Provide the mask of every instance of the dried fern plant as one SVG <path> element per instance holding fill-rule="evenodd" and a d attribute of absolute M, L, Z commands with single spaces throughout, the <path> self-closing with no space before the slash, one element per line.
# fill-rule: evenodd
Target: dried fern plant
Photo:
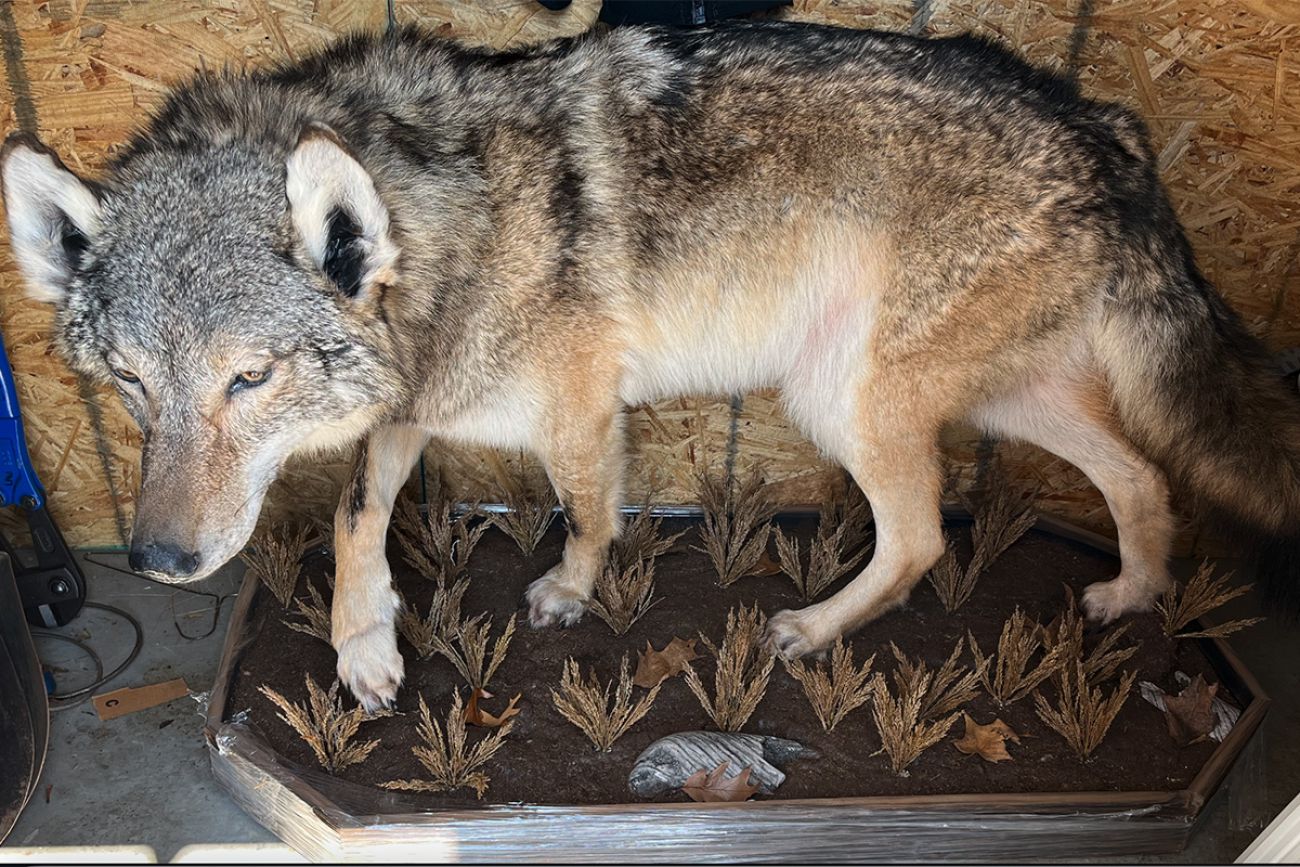
<path fill-rule="evenodd" d="M 1199 631 L 1185 633 L 1180 631 L 1193 621 L 1233 599 L 1248 592 L 1254 585 L 1228 586 L 1233 574 L 1227 573 L 1215 579 L 1213 566 L 1207 561 L 1202 563 L 1185 587 L 1174 581 L 1154 606 L 1162 619 L 1163 628 L 1166 636 L 1181 638 L 1206 637 L 1225 637 L 1263 620 L 1259 617 L 1233 620 Z"/>
<path fill-rule="evenodd" d="M 305 622 L 284 621 L 285 625 L 292 629 L 315 637 L 329 644 L 331 640 L 332 627 L 330 606 L 325 602 L 314 584 L 308 582 L 307 586 L 310 602 L 305 601 L 300 597 L 293 599 L 294 611 L 303 618 Z"/>
<path fill-rule="evenodd" d="M 984 657 L 973 635 L 968 633 L 968 641 L 977 666 L 984 670 L 982 681 L 985 690 L 1000 707 L 1019 701 L 1031 693 L 1039 684 L 1061 669 L 1072 656 L 1070 644 L 1058 644 L 1043 653 L 1036 666 L 1030 669 L 1029 662 L 1043 647 L 1043 629 L 1038 622 L 1029 620 L 1017 606 L 1004 625 L 999 640 L 996 655 L 993 661 Z"/>
<path fill-rule="evenodd" d="M 588 608 L 609 626 L 616 635 L 625 635 L 634 623 L 661 599 L 653 598 L 654 584 L 654 560 L 643 560 L 635 563 L 620 574 L 613 562 L 609 563 L 598 578 L 594 590 L 594 597 L 589 603 Z"/>
<path fill-rule="evenodd" d="M 761 644 L 767 620 L 755 604 L 752 609 L 740 608 L 729 611 L 723 643 L 718 646 L 701 634 L 701 640 L 715 658 L 714 696 L 711 700 L 703 683 L 693 668 L 687 664 L 685 675 L 687 685 L 721 731 L 738 731 L 748 720 L 765 694 L 775 659 Z"/>
<path fill-rule="evenodd" d="M 398 621 L 398 627 L 401 633 L 417 651 L 422 659 L 432 656 L 437 650 L 435 639 L 440 639 L 444 644 L 453 640 L 460 621 L 462 600 L 469 586 L 469 578 L 463 578 L 448 587 L 443 581 L 439 581 L 426 614 L 422 618 L 409 606 L 404 609 Z"/>
<path fill-rule="evenodd" d="M 487 790 L 490 780 L 481 768 L 500 748 L 513 726 L 513 720 L 507 720 L 468 749 L 464 708 L 458 691 L 453 693 L 453 701 L 445 723 L 445 730 L 432 718 L 424 698 L 420 696 L 420 721 L 416 730 L 425 745 L 413 747 L 412 752 L 429 775 L 429 780 L 411 779 L 390 781 L 382 784 L 386 789 L 432 792 L 450 791 L 460 788 L 472 788 L 480 799 Z"/>
<path fill-rule="evenodd" d="M 558 500 L 550 483 L 536 486 L 531 485 L 521 472 L 511 473 L 505 470 L 497 459 L 498 476 L 503 488 L 503 503 L 508 511 L 492 514 L 488 521 L 510 537 L 524 554 L 531 556 L 555 519 Z"/>
<path fill-rule="evenodd" d="M 735 485 L 701 470 L 698 477 L 700 502 L 705 513 L 701 534 L 704 546 L 694 548 L 708 555 L 714 566 L 720 586 L 729 586 L 742 577 L 753 572 L 766 550 L 771 530 L 770 521 L 777 509 L 763 489 L 763 482 L 755 470 L 742 481 Z"/>
<path fill-rule="evenodd" d="M 905 656 L 892 641 L 890 647 L 897 663 L 898 676 L 908 683 L 924 681 L 927 685 L 921 701 L 920 719 L 933 719 L 955 710 L 975 697 L 988 666 L 987 660 L 971 669 L 959 664 L 959 660 L 964 648 L 964 640 L 959 639 L 943 665 L 932 674 L 923 659 L 912 660 Z"/>
<path fill-rule="evenodd" d="M 784 662 L 786 670 L 801 686 L 824 730 L 830 732 L 852 711 L 868 701 L 872 693 L 870 674 L 875 658 L 874 654 L 858 666 L 854 665 L 852 650 L 837 638 L 830 655 L 829 665 L 822 660 L 811 666 L 797 660 Z"/>
<path fill-rule="evenodd" d="M 1107 632 L 1090 653 L 1085 653 L 1085 620 L 1079 615 L 1072 589 L 1066 584 L 1066 607 L 1056 620 L 1043 630 L 1042 637 L 1044 647 L 1048 653 L 1061 653 L 1066 660 L 1081 659 L 1089 684 L 1097 685 L 1108 681 L 1114 677 L 1120 667 L 1137 653 L 1140 646 L 1118 647 L 1120 640 L 1127 634 L 1130 624 L 1124 624 Z M 1067 661 L 1055 674 L 1055 679 L 1059 681 L 1070 666 Z"/>
<path fill-rule="evenodd" d="M 612 679 L 602 687 L 593 671 L 585 680 L 576 662 L 571 658 L 566 660 L 559 690 L 551 689 L 552 700 L 557 710 L 570 722 L 582 731 L 599 751 L 608 752 L 616 741 L 649 711 L 659 692 L 661 685 L 655 685 L 634 704 L 631 700 L 633 683 L 629 668 L 628 657 L 624 655 L 617 684 Z"/>
<path fill-rule="evenodd" d="M 1126 672 L 1115 689 L 1108 697 L 1104 695 L 1101 688 L 1090 684 L 1084 661 L 1076 658 L 1066 666 L 1061 677 L 1057 679 L 1059 691 L 1058 704 L 1054 707 L 1039 693 L 1034 694 L 1037 713 L 1041 720 L 1063 737 L 1081 760 L 1086 760 L 1101 743 L 1114 719 L 1126 701 L 1136 676 L 1136 671 Z"/>
<path fill-rule="evenodd" d="M 839 524 L 833 531 L 824 516 L 809 547 L 809 558 L 806 570 L 801 565 L 799 542 L 778 529 L 773 532 L 780 565 L 783 573 L 790 577 L 803 600 L 810 601 L 814 599 L 855 566 L 865 550 L 860 550 L 857 555 L 845 557 L 848 551 L 845 541 L 849 528 L 848 524 Z"/>
<path fill-rule="evenodd" d="M 516 627 L 516 616 L 511 616 L 502 634 L 498 637 L 493 645 L 490 660 L 488 654 L 488 643 L 492 622 L 491 618 L 482 614 L 458 624 L 448 638 L 438 635 L 432 636 L 430 643 L 435 651 L 450 661 L 472 690 L 483 690 L 504 660 Z"/>
<path fill-rule="evenodd" d="M 900 665 L 892 674 L 896 692 L 891 692 L 882 673 L 876 672 L 869 686 L 873 694 L 872 714 L 882 744 L 881 749 L 889 758 L 894 774 L 907 777 L 906 768 L 927 749 L 940 741 L 946 735 L 961 713 L 955 712 L 941 719 L 928 720 L 924 713 L 928 697 L 934 691 L 933 675 L 923 663 L 903 666 L 901 654 L 894 648 L 896 657 L 900 660 Z"/>
<path fill-rule="evenodd" d="M 407 562 L 429 580 L 454 581 L 461 577 L 476 546 L 489 526 L 483 521 L 472 523 L 480 515 L 476 506 L 459 515 L 453 515 L 452 502 L 445 500 L 429 505 L 426 515 L 421 515 L 418 507 L 411 499 L 403 499 L 394 511 L 394 525 Z"/>
<path fill-rule="evenodd" d="M 378 744 L 378 740 L 354 743 L 353 739 L 366 718 L 364 710 L 359 706 L 345 711 L 338 695 L 340 683 L 336 679 L 327 692 L 321 689 L 310 675 L 305 675 L 308 703 L 301 705 L 292 702 L 266 685 L 259 686 L 259 691 L 281 709 L 278 717 L 296 731 L 300 737 L 312 750 L 320 766 L 332 774 L 365 760 Z"/>
<path fill-rule="evenodd" d="M 310 529 L 309 525 L 304 524 L 295 531 L 291 531 L 285 526 L 278 526 L 259 531 L 249 548 L 240 553 L 240 557 L 246 565 L 270 591 L 285 609 L 289 608 L 301 573 L 301 559 L 306 550 Z"/>

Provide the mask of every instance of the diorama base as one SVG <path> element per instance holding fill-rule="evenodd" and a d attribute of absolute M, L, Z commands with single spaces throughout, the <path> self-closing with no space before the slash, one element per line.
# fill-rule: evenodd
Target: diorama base
<path fill-rule="evenodd" d="M 766 696 L 744 731 L 796 739 L 820 751 L 820 759 L 795 762 L 777 793 L 742 803 L 692 803 L 678 792 L 652 803 L 636 799 L 626 788 L 627 773 L 640 750 L 667 733 L 708 728 L 708 719 L 680 676 L 665 683 L 652 710 L 606 753 L 600 753 L 553 708 L 548 688 L 558 686 L 563 661 L 571 657 L 606 681 L 649 640 L 658 649 L 674 637 L 720 639 L 728 608 L 756 603 L 767 613 L 800 604 L 789 580 L 780 574 L 745 577 L 729 588 L 718 587 L 690 518 L 666 519 L 663 532 L 688 531 L 656 563 L 656 595 L 663 598 L 622 637 L 591 614 L 569 631 L 530 630 L 518 605 L 524 588 L 558 559 L 563 533 L 556 525 L 530 558 L 496 529 L 487 531 L 470 561 L 465 613 L 490 612 L 495 637 L 512 613 L 521 621 L 505 663 L 490 684 L 497 713 L 507 697 L 523 693 L 515 728 L 486 769 L 492 781 L 481 802 L 470 792 L 415 794 L 378 788 L 385 781 L 423 775 L 411 755 L 420 696 L 441 719 L 458 684 L 453 667 L 439 656 L 423 660 L 402 640 L 408 675 L 394 716 L 363 723 L 359 737 L 381 741 L 368 759 L 336 776 L 327 775 L 257 687 L 266 684 L 295 700 L 302 699 L 304 672 L 326 687 L 333 679 L 334 652 L 323 641 L 287 628 L 293 619 L 251 574 L 240 593 L 210 706 L 206 730 L 214 773 L 245 811 L 308 857 L 332 860 L 610 861 L 693 860 L 797 861 L 1120 857 L 1180 851 L 1207 803 L 1259 729 L 1269 701 L 1222 639 L 1167 639 L 1153 614 L 1131 618 L 1125 643 L 1143 645 L 1126 667 L 1174 693 L 1173 671 L 1205 675 L 1242 714 L 1225 739 L 1178 747 L 1167 734 L 1163 714 L 1133 691 L 1101 747 L 1084 763 L 1035 716 L 1032 697 L 999 709 L 983 694 L 965 708 L 982 723 L 998 715 L 1023 735 L 1010 761 L 990 764 L 952 748 L 962 723 L 897 776 L 882 755 L 868 706 L 854 711 L 831 733 L 823 732 L 797 683 L 777 664 Z M 1065 604 L 1064 582 L 1077 597 L 1086 584 L 1114 576 L 1118 563 L 1112 542 L 1045 516 L 983 575 L 967 605 L 948 615 L 927 583 L 918 586 L 907 607 L 888 613 L 849 642 L 859 662 L 876 653 L 875 670 L 895 668 L 889 642 L 936 668 L 969 632 L 986 654 L 995 650 L 1002 623 L 1015 607 L 1047 624 Z M 403 566 L 397 544 L 389 545 L 397 585 L 417 612 L 427 605 L 433 584 Z M 328 557 L 306 567 L 304 579 L 328 595 Z M 793 513 L 778 519 L 788 532 L 807 540 L 816 522 Z M 967 519 L 952 514 L 948 531 L 969 554 Z M 712 682 L 712 659 L 705 652 L 695 664 L 706 683 Z"/>

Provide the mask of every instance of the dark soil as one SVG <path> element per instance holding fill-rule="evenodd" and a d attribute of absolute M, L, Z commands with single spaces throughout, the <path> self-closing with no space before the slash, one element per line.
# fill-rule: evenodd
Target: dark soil
<path fill-rule="evenodd" d="M 499 713 L 506 697 L 522 692 L 521 711 L 505 745 L 486 768 L 492 783 L 482 803 L 608 804 L 633 802 L 625 783 L 636 756 L 656 739 L 675 732 L 710 728 L 709 720 L 680 676 L 666 683 L 650 713 L 607 753 L 601 753 L 551 705 L 550 689 L 558 685 L 564 660 L 573 656 L 586 672 L 594 666 L 603 682 L 616 674 L 622 655 L 635 667 L 637 650 L 702 633 L 720 642 L 728 609 L 757 602 L 767 614 L 801 604 L 786 576 L 746 577 L 729 588 L 718 587 L 708 557 L 692 549 L 699 537 L 692 527 L 656 565 L 656 591 L 663 599 L 622 638 L 591 614 L 568 630 L 528 628 L 520 604 L 526 586 L 559 560 L 564 534 L 558 522 L 532 557 L 525 557 L 507 536 L 490 529 L 472 556 L 465 615 L 487 610 L 494 618 L 494 636 L 513 612 L 521 619 L 506 661 L 489 686 L 498 697 L 484 706 Z M 983 693 L 966 708 L 979 723 L 999 716 L 1023 736 L 1020 745 L 1007 744 L 1014 761 L 992 764 L 957 751 L 951 743 L 963 730 L 959 719 L 947 738 L 918 757 L 904 778 L 893 774 L 884 755 L 873 755 L 880 745 L 868 704 L 854 711 L 830 734 L 823 732 L 799 685 L 777 664 L 766 696 L 744 730 L 796 739 L 821 751 L 822 759 L 787 766 L 788 779 L 774 798 L 970 793 L 1100 791 L 1174 791 L 1186 787 L 1216 747 L 1211 741 L 1179 749 L 1167 733 L 1163 715 L 1133 691 L 1102 745 L 1087 762 L 1079 761 L 1063 740 L 1036 717 L 1032 697 L 1000 710 Z M 981 579 L 970 601 L 954 615 L 946 614 L 928 582 L 921 582 L 908 605 L 865 627 L 851 642 L 858 661 L 875 652 L 878 671 L 895 668 L 888 642 L 938 667 L 969 629 L 986 654 L 994 650 L 1003 624 L 1016 606 L 1046 624 L 1063 608 L 1066 583 L 1080 596 L 1085 585 L 1116 575 L 1118 560 L 1093 548 L 1034 530 L 1004 554 Z M 296 701 L 305 698 L 304 671 L 324 685 L 334 680 L 335 652 L 325 643 L 285 627 L 283 613 L 269 593 L 260 593 L 252 621 L 257 631 L 236 667 L 227 716 L 240 711 L 283 758 L 314 769 L 313 755 L 256 688 L 266 683 Z M 401 639 L 407 675 L 395 716 L 364 723 L 360 735 L 382 741 L 366 761 L 341 772 L 341 778 L 364 785 L 424 775 L 414 756 L 418 700 L 422 694 L 438 720 L 445 718 L 453 688 L 462 686 L 451 664 L 439 657 L 423 660 Z M 1165 639 L 1155 615 L 1134 616 L 1123 645 L 1140 642 L 1143 647 L 1128 665 L 1168 691 L 1176 691 L 1174 669 L 1219 681 L 1196 641 Z M 406 567 L 395 543 L 388 547 L 400 590 L 419 610 L 426 610 L 433 585 Z M 415 803 L 429 808 L 476 803 L 472 792 L 414 796 Z M 329 599 L 324 575 L 333 565 L 322 555 L 305 571 Z M 712 684 L 713 660 L 706 654 L 696 663 L 706 684 Z M 665 532 L 695 526 L 693 521 L 669 520 Z M 957 524 L 950 531 L 966 546 L 966 527 Z M 813 527 L 803 520 L 798 528 L 805 537 Z"/>

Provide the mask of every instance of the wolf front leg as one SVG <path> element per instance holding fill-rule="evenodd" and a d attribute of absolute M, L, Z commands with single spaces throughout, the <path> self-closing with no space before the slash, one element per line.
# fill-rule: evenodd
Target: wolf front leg
<path fill-rule="evenodd" d="M 546 441 L 537 449 L 564 511 L 569 531 L 562 562 L 529 586 L 527 593 L 531 625 L 538 627 L 553 625 L 569 626 L 578 621 L 583 614 L 597 578 L 604 567 L 610 544 L 621 528 L 619 509 L 622 495 L 625 452 L 623 417 L 613 384 L 613 377 L 585 376 L 579 371 L 565 380 L 571 386 L 548 419 Z"/>
<path fill-rule="evenodd" d="M 387 425 L 374 430 L 361 445 L 335 516 L 336 579 L 332 610 L 331 642 L 338 653 L 337 675 L 369 713 L 392 704 L 405 673 L 396 641 L 396 619 L 402 601 L 393 587 L 385 551 L 387 531 L 396 496 L 429 438 L 425 431 L 406 425 Z"/>

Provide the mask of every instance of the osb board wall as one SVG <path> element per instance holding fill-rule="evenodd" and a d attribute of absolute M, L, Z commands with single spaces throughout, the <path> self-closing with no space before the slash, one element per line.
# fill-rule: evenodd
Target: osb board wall
<path fill-rule="evenodd" d="M 974 31 L 1001 39 L 1038 62 L 1077 73 L 1086 92 L 1122 101 L 1139 110 L 1150 122 L 1162 169 L 1204 269 L 1261 335 L 1276 348 L 1300 345 L 1300 46 L 1300 5 L 1290 0 L 1128 0 L 932 0 L 799 0 L 777 17 L 934 34 Z M 145 3 L 122 0 L 0 0 L 0 29 L 7 55 L 2 126 L 34 128 L 75 167 L 93 174 L 173 84 L 198 69 L 265 64 L 297 56 L 345 31 L 386 25 L 385 3 L 336 0 L 191 0 Z M 48 310 L 22 298 L 19 278 L 6 245 L 0 242 L 0 321 L 18 382 L 34 462 L 49 491 L 51 508 L 73 544 L 118 544 L 129 521 L 138 470 L 139 435 L 111 394 L 91 395 L 102 413 L 102 448 L 77 383 L 47 346 Z M 629 410 L 629 439 L 634 453 L 628 499 L 638 499 L 653 485 L 661 502 L 690 502 L 693 467 L 733 461 L 740 470 L 757 464 L 787 502 L 815 502 L 842 477 L 784 419 L 774 394 L 760 392 L 737 402 L 685 399 Z M 532 0 L 399 2 L 395 18 L 428 26 L 445 36 L 499 48 L 584 31 L 594 18 L 598 3 L 579 0 L 563 14 L 548 13 Z M 1112 528 L 1100 495 L 1070 466 L 1029 446 L 997 445 L 1017 480 L 1042 489 L 1042 507 L 1096 530 Z M 271 493 L 267 515 L 331 511 L 346 468 L 343 457 L 295 465 Z M 427 459 L 440 465 L 451 486 L 468 497 L 495 498 L 501 467 L 519 460 L 433 445 Z M 946 439 L 957 486 L 971 483 L 978 457 L 990 449 L 969 431 L 956 430 Z"/>

